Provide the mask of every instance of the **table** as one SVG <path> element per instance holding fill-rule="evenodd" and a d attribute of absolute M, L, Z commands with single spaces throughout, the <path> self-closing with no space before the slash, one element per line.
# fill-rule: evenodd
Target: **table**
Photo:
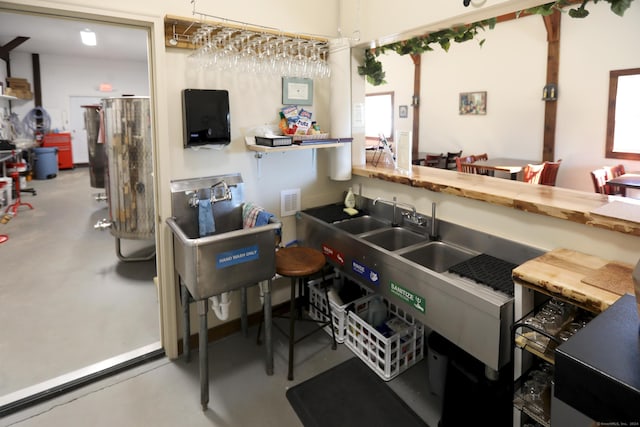
<path fill-rule="evenodd" d="M 611 179 L 607 181 L 607 184 L 621 186 L 629 188 L 640 189 L 640 171 L 633 171 L 635 172 L 630 172 Z"/>
<path fill-rule="evenodd" d="M 538 164 L 542 163 L 541 161 L 520 159 L 504 158 L 491 158 L 487 160 L 478 160 L 472 164 L 487 169 L 497 171 L 506 172 L 510 174 L 510 180 L 516 180 L 518 173 L 522 171 L 523 167 L 529 164 Z"/>

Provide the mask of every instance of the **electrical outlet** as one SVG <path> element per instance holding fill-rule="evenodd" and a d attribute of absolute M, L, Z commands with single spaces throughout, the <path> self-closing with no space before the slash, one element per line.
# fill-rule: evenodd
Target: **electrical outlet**
<path fill-rule="evenodd" d="M 281 217 L 289 216 L 293 215 L 301 209 L 300 200 L 300 189 L 288 189 L 286 190 L 281 190 Z"/>

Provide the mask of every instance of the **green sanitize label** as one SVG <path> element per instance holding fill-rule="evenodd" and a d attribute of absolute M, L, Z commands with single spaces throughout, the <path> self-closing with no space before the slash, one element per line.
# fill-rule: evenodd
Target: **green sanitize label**
<path fill-rule="evenodd" d="M 421 296 L 414 293 L 391 281 L 390 284 L 390 290 L 392 294 L 393 294 L 410 305 L 414 308 L 422 313 L 425 313 L 425 299 Z"/>

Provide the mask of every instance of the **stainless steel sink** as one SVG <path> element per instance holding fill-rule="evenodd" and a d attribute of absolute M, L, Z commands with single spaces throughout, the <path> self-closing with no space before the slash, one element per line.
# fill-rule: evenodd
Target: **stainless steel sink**
<path fill-rule="evenodd" d="M 174 266 L 183 283 L 196 301 L 272 278 L 275 274 L 275 257 L 276 239 L 281 226 L 279 220 L 263 226 L 243 229 L 242 214 L 242 181 L 238 174 L 225 176 L 171 181 L 173 218 L 167 218 L 166 223 L 173 234 Z M 215 234 L 203 237 L 198 237 L 198 206 L 190 206 L 190 201 L 209 196 L 210 188 L 223 178 L 231 191 L 231 200 L 213 204 L 213 213 L 216 230 Z"/>
<path fill-rule="evenodd" d="M 381 247 L 390 251 L 394 251 L 411 245 L 426 241 L 428 239 L 425 235 L 417 233 L 401 227 L 393 227 L 388 229 L 377 231 L 361 236 L 362 239 L 374 245 Z"/>
<path fill-rule="evenodd" d="M 422 246 L 402 252 L 398 252 L 399 255 L 422 266 L 439 273 L 445 272 L 454 265 L 474 257 L 477 253 L 463 248 L 440 241 L 434 241 Z"/>
<path fill-rule="evenodd" d="M 333 225 L 338 228 L 351 234 L 361 234 L 380 229 L 390 227 L 390 223 L 383 221 L 367 215 L 337 222 L 336 221 Z"/>

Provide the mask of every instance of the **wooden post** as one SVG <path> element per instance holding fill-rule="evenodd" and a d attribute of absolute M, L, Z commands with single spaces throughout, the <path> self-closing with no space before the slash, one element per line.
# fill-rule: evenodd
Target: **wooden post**
<path fill-rule="evenodd" d="M 542 17 L 546 28 L 547 34 L 548 49 L 547 58 L 547 67 L 546 84 L 554 83 L 558 85 L 559 69 L 560 41 L 560 32 L 561 12 L 557 10 L 551 15 Z M 557 101 L 545 101 L 545 108 L 544 131 L 542 161 L 554 161 L 555 153 L 555 137 L 557 113 Z"/>

